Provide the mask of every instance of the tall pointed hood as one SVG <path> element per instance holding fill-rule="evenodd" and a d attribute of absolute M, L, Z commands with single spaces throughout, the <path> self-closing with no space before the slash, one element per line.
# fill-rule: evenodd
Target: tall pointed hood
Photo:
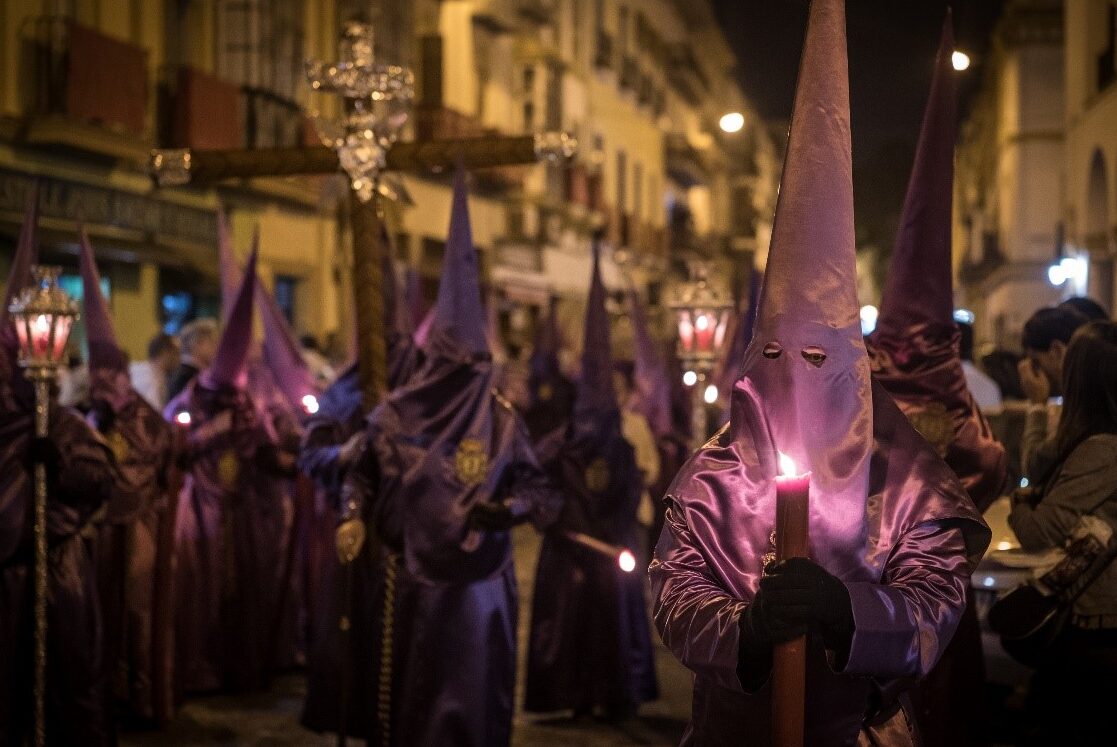
<path fill-rule="evenodd" d="M 83 287 L 83 318 L 89 351 L 89 369 L 107 369 L 121 371 L 126 370 L 127 361 L 118 343 L 106 301 L 102 294 L 99 273 L 87 232 L 83 224 L 78 224 L 80 247 L 79 266 Z"/>
<path fill-rule="evenodd" d="M 254 296 L 256 283 L 257 249 L 253 248 L 246 265 L 240 287 L 228 313 L 214 360 L 203 376 L 203 382 L 208 389 L 243 386 L 245 377 L 246 365 L 252 341 Z"/>
<path fill-rule="evenodd" d="M 529 358 L 529 375 L 533 381 L 546 382 L 561 375 L 559 352 L 561 345 L 561 333 L 559 329 L 557 316 L 558 298 L 552 295 L 549 303 L 547 316 L 537 327 L 532 352 Z"/>
<path fill-rule="evenodd" d="M 936 323 L 953 327 L 953 295 L 951 269 L 951 251 L 953 167 L 956 120 L 955 73 L 952 68 L 951 57 L 954 47 L 951 14 L 948 10 L 945 20 L 933 79 L 883 295 L 878 327 L 888 330 L 899 330 L 913 323 Z"/>
<path fill-rule="evenodd" d="M 242 280 L 241 271 L 236 261 L 234 248 L 226 214 L 223 209 L 219 209 L 217 215 L 217 233 L 219 277 L 221 292 L 222 319 L 226 321 L 235 301 Z M 258 244 L 259 233 L 257 228 L 254 237 L 254 246 Z"/>
<path fill-rule="evenodd" d="M 775 470 L 776 449 L 790 456 L 802 470 L 810 469 L 823 493 L 862 496 L 872 442 L 872 415 L 869 369 L 860 331 L 856 276 L 849 99 L 844 4 L 841 0 L 813 0 L 799 73 L 787 151 L 754 336 L 742 372 L 755 386 L 767 415 L 773 452 L 763 455 Z"/>
<path fill-rule="evenodd" d="M 468 208 L 468 193 L 464 168 L 459 163 L 454 176 L 450 226 L 437 300 L 428 343 L 432 351 L 453 357 L 463 355 L 486 354 L 490 352 L 486 334 L 486 314 L 481 297 L 480 270 L 477 255 L 473 245 Z"/>
<path fill-rule="evenodd" d="M 953 320 L 951 268 L 952 175 L 955 122 L 954 72 L 949 61 L 954 47 L 949 11 L 945 20 L 938 57 L 903 212 L 887 278 L 880 317 L 868 344 L 874 378 L 887 390 L 913 425 L 953 470 L 979 508 L 984 509 L 1000 494 L 1006 471 L 1005 449 L 996 439 L 969 392 L 958 348 L 960 334 Z"/>
<path fill-rule="evenodd" d="M 38 249 L 37 240 L 37 229 L 39 210 L 39 184 L 37 180 L 30 189 L 25 203 L 24 216 L 10 270 L 2 306 L 0 306 L 0 333 L 6 346 L 17 345 L 15 331 L 8 326 L 9 306 L 19 292 L 32 281 L 31 267 L 37 262 Z"/>
<path fill-rule="evenodd" d="M 263 357 L 276 385 L 296 412 L 306 412 L 304 398 L 317 392 L 314 378 L 300 352 L 293 332 L 274 297 L 263 285 L 257 282 L 255 286 L 256 300 L 261 316 L 264 331 Z M 258 251 L 254 244 L 252 252 L 254 257 Z"/>
<path fill-rule="evenodd" d="M 18 338 L 14 326 L 10 324 L 8 308 L 18 293 L 32 282 L 31 268 L 37 261 L 37 227 L 39 207 L 39 185 L 37 180 L 30 189 L 25 205 L 24 216 L 0 311 L 0 408 L 10 412 L 20 409 L 31 400 L 30 386 L 18 366 Z"/>
<path fill-rule="evenodd" d="M 653 433 L 658 437 L 666 436 L 672 431 L 671 412 L 671 396 L 669 375 L 662 356 L 651 336 L 648 326 L 646 311 L 635 286 L 630 286 L 629 293 L 635 352 L 634 359 L 634 383 L 639 396 L 634 404 L 646 419 Z"/>
<path fill-rule="evenodd" d="M 600 242 L 595 240 L 593 248 L 593 260 L 591 280 L 586 312 L 581 372 L 575 403 L 575 419 L 578 426 L 596 422 L 605 414 L 618 412 L 618 405 L 612 381 L 613 364 L 610 335 L 610 326 L 605 302 L 606 292 L 600 274 Z"/>

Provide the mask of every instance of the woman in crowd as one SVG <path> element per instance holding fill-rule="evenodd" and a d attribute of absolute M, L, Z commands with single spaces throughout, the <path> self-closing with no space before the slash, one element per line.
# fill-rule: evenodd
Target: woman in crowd
<path fill-rule="evenodd" d="M 1032 552 L 1062 547 L 1083 518 L 1091 514 L 1117 532 L 1117 323 L 1097 320 L 1081 327 L 1073 336 L 1065 354 L 1062 379 L 1064 403 L 1056 433 L 1045 452 L 1057 455 L 1051 465 L 1034 459 L 1024 468 L 1036 490 L 1017 493 L 1009 521 L 1024 549 Z M 1117 683 L 1117 563 L 1113 563 L 1076 599 L 1069 624 L 1039 666 L 1033 680 L 1029 712 L 1035 713 L 1038 723 L 1037 744 L 1065 744 L 1088 745 L 1113 743 L 1100 736 L 1112 726 L 1111 704 L 1113 688 Z"/>

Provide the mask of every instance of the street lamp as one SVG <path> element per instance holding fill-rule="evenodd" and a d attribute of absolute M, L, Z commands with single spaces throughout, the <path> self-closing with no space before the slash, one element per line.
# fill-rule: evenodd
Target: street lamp
<path fill-rule="evenodd" d="M 58 285 L 59 267 L 36 266 L 32 269 L 34 280 L 9 306 L 9 312 L 16 329 L 19 342 L 19 365 L 25 369 L 27 378 L 33 383 L 35 394 L 35 437 L 42 438 L 49 435 L 50 384 L 54 382 L 77 311 L 77 304 Z M 45 465 L 37 462 L 34 466 L 34 625 L 34 674 L 33 678 L 34 744 L 39 747 L 45 744 L 45 697 L 47 612 L 47 523 L 46 518 L 47 480 Z"/>
<path fill-rule="evenodd" d="M 732 302 L 708 283 L 706 265 L 696 262 L 690 266 L 691 278 L 680 290 L 675 300 L 670 306 L 676 316 L 678 337 L 677 342 L 677 355 L 687 375 L 685 381 L 692 391 L 692 436 L 695 448 L 704 444 L 707 434 L 707 426 L 705 397 L 707 388 L 704 383 L 711 372 L 723 345 L 730 312 L 733 307 Z"/>
<path fill-rule="evenodd" d="M 971 59 L 969 55 L 960 50 L 955 50 L 951 56 L 951 62 L 954 70 L 961 72 L 967 70 L 971 64 Z"/>
<path fill-rule="evenodd" d="M 731 134 L 739 132 L 743 128 L 745 120 L 743 114 L 739 112 L 730 112 L 723 115 L 719 121 L 719 127 L 723 132 Z"/>

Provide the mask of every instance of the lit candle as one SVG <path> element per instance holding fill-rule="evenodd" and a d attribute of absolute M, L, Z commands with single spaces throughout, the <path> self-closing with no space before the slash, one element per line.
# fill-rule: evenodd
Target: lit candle
<path fill-rule="evenodd" d="M 714 348 L 713 341 L 716 328 L 712 315 L 707 312 L 699 312 L 696 318 L 694 326 L 695 332 L 695 346 L 699 352 L 713 352 Z"/>
<path fill-rule="evenodd" d="M 312 394 L 307 394 L 302 397 L 301 401 L 304 409 L 307 413 L 312 415 L 317 413 L 319 409 L 319 404 L 317 398 Z"/>
<path fill-rule="evenodd" d="M 802 747 L 804 742 L 805 686 L 807 641 L 806 636 L 774 645 L 772 674 L 773 744 L 777 747 Z M 795 462 L 781 452 L 779 456 L 781 475 L 776 477 L 776 495 L 775 550 L 777 562 L 794 557 L 808 557 L 808 521 L 810 473 L 797 474 Z"/>

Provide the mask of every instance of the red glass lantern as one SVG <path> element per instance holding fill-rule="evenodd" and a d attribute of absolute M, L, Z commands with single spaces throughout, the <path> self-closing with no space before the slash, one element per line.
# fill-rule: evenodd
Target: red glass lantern
<path fill-rule="evenodd" d="M 29 378 L 51 378 L 62 363 L 65 349 L 73 323 L 78 316 L 77 305 L 71 297 L 58 286 L 59 267 L 37 266 L 32 268 L 34 283 L 22 291 L 9 308 L 11 318 L 16 329 L 19 342 L 19 364 L 28 370 Z"/>
<path fill-rule="evenodd" d="M 730 301 L 709 284 L 705 265 L 696 264 L 691 267 L 692 279 L 680 291 L 676 301 L 670 306 L 676 315 L 678 332 L 677 354 L 684 366 L 704 372 L 711 370 L 724 343 L 727 325 L 732 305 Z"/>

